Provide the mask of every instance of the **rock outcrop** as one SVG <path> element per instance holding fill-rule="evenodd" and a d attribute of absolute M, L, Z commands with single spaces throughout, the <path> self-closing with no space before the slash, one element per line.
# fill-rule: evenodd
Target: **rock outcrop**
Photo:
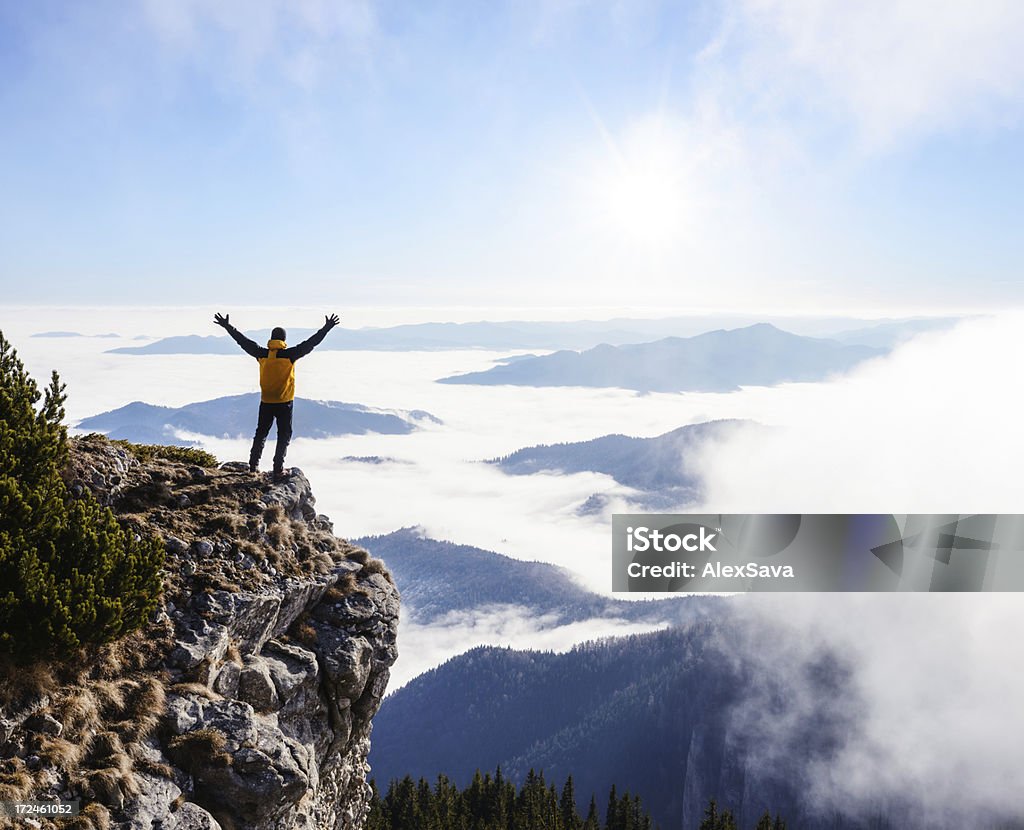
<path fill-rule="evenodd" d="M 32 798 L 80 798 L 85 808 L 76 826 L 173 830 L 225 828 L 248 830 L 350 829 L 363 825 L 371 794 L 366 779 L 371 721 L 382 699 L 396 654 L 399 595 L 382 563 L 334 536 L 329 518 L 317 514 L 308 479 L 297 470 L 281 485 L 250 474 L 244 465 L 201 466 L 184 453 L 160 458 L 92 436 L 74 442 L 68 481 L 72 493 L 90 492 L 139 533 L 158 533 L 166 542 L 165 587 L 160 606 L 147 630 L 79 659 L 82 665 L 19 699 L 16 711 L 0 710 L 0 791 Z M 15 793 L 15 782 L 29 778 L 32 786 Z"/>

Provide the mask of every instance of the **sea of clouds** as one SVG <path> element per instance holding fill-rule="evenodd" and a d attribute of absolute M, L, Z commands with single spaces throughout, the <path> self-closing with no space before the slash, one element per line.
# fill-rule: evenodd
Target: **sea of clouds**
<path fill-rule="evenodd" d="M 586 439 L 613 432 L 647 436 L 712 417 L 749 418 L 776 430 L 741 428 L 702 451 L 708 499 L 702 509 L 714 512 L 1016 512 L 1024 502 L 1024 433 L 1019 427 L 1024 385 L 1014 357 L 1024 352 L 1024 314 L 1008 313 L 962 323 L 951 331 L 927 334 L 831 382 L 745 389 L 731 394 L 642 395 L 622 390 L 497 388 L 435 384 L 436 377 L 487 368 L 499 354 L 482 351 L 415 353 L 316 352 L 299 365 L 300 395 L 392 408 L 428 410 L 445 422 L 405 436 L 358 436 L 294 443 L 288 458 L 312 479 L 320 508 L 334 519 L 339 533 L 354 537 L 418 524 L 429 535 L 567 567 L 595 591 L 609 588 L 609 514 L 581 517 L 574 511 L 592 492 L 609 492 L 614 510 L 630 492 L 601 474 L 510 476 L 479 462 L 528 445 Z M 1014 787 L 1024 729 L 1024 655 L 1018 643 L 1024 624 L 1024 603 L 1017 594 L 925 595 L 803 595 L 736 598 L 758 635 L 736 645 L 738 656 L 768 675 L 830 649 L 852 665 L 863 717 L 830 765 L 806 770 L 821 802 L 869 809 L 898 801 L 925 804 L 938 827 L 983 808 L 1008 816 L 1024 816 L 1024 791 Z M 103 353 L 123 341 L 91 338 L 39 339 L 29 333 L 57 328 L 129 334 L 180 333 L 209 315 L 194 309 L 177 321 L 166 311 L 132 314 L 76 311 L 74 322 L 23 313 L 4 327 L 37 378 L 56 368 L 68 383 L 70 421 L 136 400 L 175 405 L 254 389 L 257 369 L 245 356 L 128 356 Z M 395 668 L 398 683 L 476 644 L 562 650 L 591 637 L 639 630 L 613 621 L 560 627 L 518 608 L 492 607 L 448 617 L 435 626 L 404 625 L 400 647 L 412 656 Z M 785 747 L 785 720 L 808 712 L 795 688 L 788 714 L 764 732 L 765 746 Z M 248 440 L 208 439 L 205 444 L 222 459 L 245 458 Z M 340 460 L 367 454 L 402 461 L 373 466 Z M 753 711 L 762 703 L 754 691 L 744 705 Z"/>

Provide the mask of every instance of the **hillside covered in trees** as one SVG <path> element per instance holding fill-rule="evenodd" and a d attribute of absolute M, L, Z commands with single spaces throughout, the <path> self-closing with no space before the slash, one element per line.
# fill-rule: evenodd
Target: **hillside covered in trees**
<path fill-rule="evenodd" d="M 469 785 L 461 789 L 444 775 L 439 775 L 433 786 L 423 778 L 416 783 L 408 775 L 400 781 L 392 781 L 384 797 L 374 788 L 366 830 L 659 830 L 639 797 L 628 792 L 620 793 L 612 784 L 600 810 L 596 796 L 591 795 L 585 816 L 580 813 L 574 781 L 571 775 L 566 778 L 560 789 L 545 780 L 544 774 L 529 770 L 520 788 L 504 776 L 499 766 L 493 776 L 476 771 Z M 700 822 L 691 830 L 740 830 L 733 813 L 710 800 Z M 779 815 L 773 818 L 767 810 L 750 830 L 786 830 L 786 824 Z"/>
<path fill-rule="evenodd" d="M 665 828 L 695 827 L 711 797 L 731 806 L 742 827 L 756 822 L 766 809 L 797 823 L 811 808 L 802 797 L 804 768 L 813 761 L 827 762 L 853 725 L 858 703 L 850 691 L 847 668 L 827 653 L 806 664 L 793 666 L 791 680 L 805 688 L 812 707 L 805 720 L 794 722 L 783 753 L 771 766 L 754 760 L 756 731 L 736 719 L 736 706 L 758 684 L 775 709 L 763 713 L 766 719 L 787 712 L 786 691 L 729 654 L 742 643 L 743 628 L 724 611 L 721 619 L 642 635 L 591 642 L 563 654 L 485 647 L 474 649 L 413 680 L 385 700 L 375 724 L 371 763 L 378 782 L 410 776 L 432 781 L 441 773 L 464 787 L 478 770 L 500 767 L 511 781 L 523 783 L 532 769 L 542 769 L 556 780 L 572 776 L 582 800 L 608 792 L 612 785 L 639 795 L 657 824 Z"/>
<path fill-rule="evenodd" d="M 536 619 L 552 618 L 561 624 L 596 618 L 615 618 L 633 621 L 684 623 L 715 613 L 726 601 L 719 597 L 669 597 L 649 601 L 618 600 L 586 590 L 566 569 L 544 562 L 518 560 L 489 550 L 428 538 L 415 528 L 405 528 L 386 535 L 361 537 L 352 541 L 385 561 L 402 594 L 403 606 L 410 619 L 421 624 L 433 622 L 454 611 L 464 612 L 496 605 L 516 605 Z"/>

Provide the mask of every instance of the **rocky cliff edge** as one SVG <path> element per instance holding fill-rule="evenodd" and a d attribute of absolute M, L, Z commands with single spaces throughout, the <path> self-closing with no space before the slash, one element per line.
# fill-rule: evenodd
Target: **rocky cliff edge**
<path fill-rule="evenodd" d="M 81 799 L 82 814 L 56 827 L 161 830 L 346 830 L 363 826 L 371 794 L 366 779 L 371 720 L 381 701 L 396 654 L 399 595 L 382 563 L 334 535 L 330 519 L 318 514 L 308 480 L 297 468 L 290 480 L 277 485 L 234 462 L 213 467 L 191 462 L 187 453 L 162 457 L 154 451 L 89 436 L 72 440 L 72 463 L 66 476 L 71 492 L 80 497 L 87 489 L 139 534 L 157 533 L 165 542 L 164 593 L 148 627 L 91 653 L 69 655 L 65 665 L 42 665 L 0 678 L 0 799 Z"/>

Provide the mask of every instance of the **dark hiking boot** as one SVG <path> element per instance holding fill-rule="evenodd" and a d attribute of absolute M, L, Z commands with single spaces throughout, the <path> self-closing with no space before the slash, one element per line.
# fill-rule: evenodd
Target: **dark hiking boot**
<path fill-rule="evenodd" d="M 292 475 L 290 470 L 274 469 L 272 476 L 273 483 L 279 483 L 284 482 L 290 479 Z"/>

